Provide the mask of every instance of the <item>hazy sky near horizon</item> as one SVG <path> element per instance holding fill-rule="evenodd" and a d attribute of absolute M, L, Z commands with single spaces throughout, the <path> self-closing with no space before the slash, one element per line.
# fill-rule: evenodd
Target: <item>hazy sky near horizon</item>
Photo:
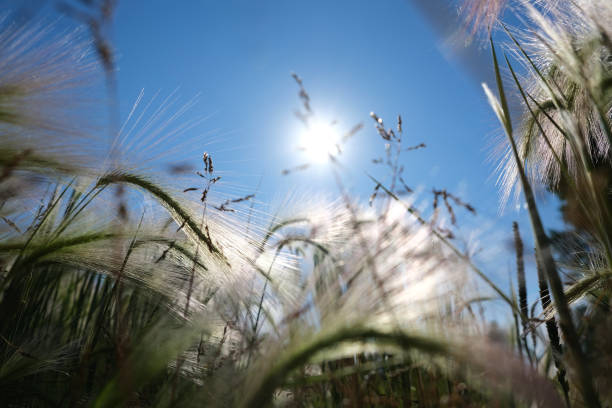
<path fill-rule="evenodd" d="M 293 111 L 300 108 L 298 89 L 290 74 L 295 71 L 303 80 L 317 117 L 328 122 L 336 119 L 338 129 L 345 132 L 361 121 L 365 126 L 346 146 L 341 174 L 349 191 L 366 201 L 374 186 L 364 174 L 369 171 L 384 179 L 385 172 L 377 170 L 371 159 L 383 156 L 383 143 L 369 114 L 373 110 L 391 127 L 399 113 L 403 116 L 405 146 L 425 143 L 427 148 L 404 153 L 405 182 L 419 192 L 419 203 L 431 201 L 431 188 L 446 189 L 476 207 L 478 216 L 457 210 L 465 242 L 480 242 L 482 261 L 499 281 L 506 283 L 515 263 L 507 248 L 513 219 L 519 221 L 528 248 L 531 232 L 526 212 L 509 205 L 501 215 L 495 162 L 488 160 L 492 146 L 501 135 L 496 118 L 488 106 L 477 76 L 443 51 L 441 38 L 410 0 L 316 0 L 304 1 L 260 0 L 189 1 L 175 2 L 156 0 L 144 2 L 119 0 L 112 28 L 112 42 L 117 54 L 117 82 L 122 120 L 128 116 L 134 102 L 142 95 L 141 104 L 151 101 L 152 107 L 169 97 L 177 102 L 168 106 L 169 112 L 190 103 L 190 108 L 174 122 L 200 122 L 180 135 L 189 143 L 177 139 L 183 160 L 199 165 L 204 150 L 214 157 L 216 171 L 222 175 L 227 191 L 239 195 L 257 191 L 260 203 L 280 202 L 288 194 L 304 198 L 321 193 L 339 196 L 327 165 L 317 164 L 305 171 L 283 176 L 281 170 L 305 163 L 304 153 L 298 150 L 303 128 Z M 542 209 L 549 226 L 559 227 L 556 201 L 548 200 Z M 489 50 L 482 48 L 482 57 L 470 64 L 489 64 Z"/>

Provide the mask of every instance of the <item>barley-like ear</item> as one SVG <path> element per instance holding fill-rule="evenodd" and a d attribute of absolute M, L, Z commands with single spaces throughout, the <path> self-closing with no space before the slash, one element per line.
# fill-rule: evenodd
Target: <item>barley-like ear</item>
<path fill-rule="evenodd" d="M 77 30 L 62 29 L 57 23 L 41 20 L 22 24 L 12 23 L 10 14 L 0 18 L 0 52 L 3 56 L 0 62 L 0 159 L 8 160 L 26 151 L 30 152 L 21 163 L 34 167 L 55 164 L 59 170 L 91 169 L 97 166 L 90 160 L 94 154 L 99 153 L 101 148 L 94 129 L 99 125 L 91 111 L 94 107 L 92 98 L 86 94 L 95 85 L 98 66 L 90 51 L 90 43 L 85 34 Z"/>
<path fill-rule="evenodd" d="M 113 184 L 122 183 L 134 185 L 153 195 L 173 216 L 177 218 L 177 221 L 184 222 L 189 232 L 194 238 L 194 239 L 203 243 L 211 254 L 220 256 L 222 260 L 225 259 L 220 250 L 198 225 L 191 215 L 172 197 L 166 192 L 152 182 L 143 177 L 127 173 L 114 173 L 102 177 L 98 182 L 98 186 L 103 186 L 109 184 Z"/>

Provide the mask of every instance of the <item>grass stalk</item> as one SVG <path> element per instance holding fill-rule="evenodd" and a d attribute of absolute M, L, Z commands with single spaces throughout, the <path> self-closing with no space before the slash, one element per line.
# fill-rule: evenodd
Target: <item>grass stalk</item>
<path fill-rule="evenodd" d="M 521 318 L 522 334 L 518 340 L 518 341 L 523 343 L 527 356 L 531 364 L 533 365 L 533 359 L 527 343 L 527 339 L 525 336 L 529 327 L 529 322 L 528 320 L 529 314 L 527 298 L 527 287 L 525 274 L 524 255 L 524 246 L 520 234 L 518 222 L 514 221 L 513 224 L 513 232 L 516 256 L 519 305 L 521 312 Z"/>
<path fill-rule="evenodd" d="M 552 316 L 546 320 L 545 324 L 550 344 L 553 361 L 557 370 L 557 379 L 562 389 L 567 406 L 570 407 L 569 394 L 569 384 L 566 377 L 566 371 L 562 360 L 563 354 L 563 349 L 560 343 L 560 338 L 555 317 Z M 545 310 L 549 307 L 551 302 L 550 295 L 546 278 L 538 261 L 537 263 L 537 269 L 539 292 L 542 309 Z"/>

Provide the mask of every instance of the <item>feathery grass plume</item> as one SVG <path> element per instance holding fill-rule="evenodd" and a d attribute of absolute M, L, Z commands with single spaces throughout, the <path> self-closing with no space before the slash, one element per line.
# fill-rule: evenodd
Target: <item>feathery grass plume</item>
<path fill-rule="evenodd" d="M 401 324 L 410 326 L 421 320 L 427 321 L 427 315 L 434 316 L 438 301 L 459 276 L 454 269 L 443 260 L 437 259 L 431 251 L 435 251 L 428 238 L 427 227 L 411 225 L 403 210 L 394 210 L 384 223 L 370 210 L 365 210 L 358 218 L 369 246 L 377 249 L 374 257 L 387 301 L 366 295 L 371 290 L 373 276 L 364 270 L 370 267 L 360 241 L 353 232 L 352 217 L 348 209 L 341 207 L 329 216 L 329 220 L 321 226 L 314 222 L 314 236 L 312 231 L 300 240 L 294 232 L 290 238 L 297 242 L 318 242 L 314 247 L 314 268 L 303 286 L 302 300 L 295 311 L 290 311 L 284 321 L 286 326 L 278 340 L 281 344 L 289 341 L 299 348 L 306 334 L 333 329 L 340 324 L 348 326 L 366 323 L 378 327 L 387 326 L 392 319 L 390 313 L 400 317 Z M 346 239 L 320 240 L 327 234 L 323 228 L 328 222 L 334 222 L 326 227 L 342 233 Z M 277 359 L 266 354 L 258 363 L 259 371 Z M 411 268 L 405 270 L 404 258 L 413 260 Z M 447 268 L 452 269 L 456 272 L 452 275 L 443 272 Z M 268 398 L 272 389 L 267 389 L 263 398 Z M 275 347 L 269 350 L 279 352 L 281 348 Z M 344 218 L 343 224 L 337 222 Z M 346 216 L 338 217 L 342 212 Z"/>
<path fill-rule="evenodd" d="M 465 265 L 479 276 L 498 296 L 512 308 L 516 308 L 515 302 L 485 274 L 485 272 L 475 265 L 470 258 L 469 255 L 462 252 L 451 242 L 445 231 L 441 231 L 438 229 L 432 228 L 430 231 L 441 243 L 462 260 Z M 420 225 L 428 225 L 429 223 L 425 220 L 416 207 L 400 199 L 399 197 L 373 177 L 369 175 L 369 178 L 393 200 L 401 205 L 407 213 L 411 215 Z"/>
<path fill-rule="evenodd" d="M 466 277 L 460 271 L 465 270 L 465 262 L 449 249 L 432 242 L 430 228 L 411 217 L 398 202 L 393 201 L 386 217 L 379 217 L 373 208 L 352 207 L 354 212 L 344 206 L 330 214 L 329 222 L 337 223 L 339 213 L 346 213 L 344 224 L 335 229 L 349 235 L 346 239 L 335 241 L 320 241 L 321 226 L 302 233 L 294 230 L 284 242 L 292 242 L 313 248 L 313 269 L 305 278 L 302 293 L 294 311 L 290 309 L 278 326 L 279 333 L 267 342 L 269 347 L 254 364 L 253 371 L 259 373 L 248 378 L 246 392 L 239 401 L 244 406 L 259 405 L 271 400 L 276 389 L 282 390 L 293 384 L 316 382 L 318 377 L 300 373 L 299 367 L 316 367 L 330 362 L 357 358 L 365 352 L 388 355 L 389 362 L 401 366 L 407 356 L 424 364 L 448 366 L 449 360 L 443 358 L 444 363 L 420 354 L 404 353 L 391 341 L 391 348 L 385 339 L 390 337 L 426 353 L 451 339 L 466 339 L 475 334 L 468 317 L 459 312 L 455 315 L 443 310 L 465 310 L 464 303 L 470 295 L 465 291 Z M 527 401 L 547 401 L 543 406 L 556 406 L 558 398 L 545 380 L 538 378 L 536 387 L 532 381 L 539 376 L 509 355 L 507 364 L 490 366 L 491 358 L 484 357 L 473 365 L 465 364 L 475 369 L 475 374 L 483 370 L 489 374 L 487 386 L 506 390 L 511 383 L 511 389 Z M 375 261 L 385 300 L 368 295 L 376 283 L 368 270 Z M 362 242 L 354 231 L 354 217 L 356 217 L 367 246 L 375 251 L 369 254 L 364 251 Z M 462 347 L 451 340 L 451 344 L 444 345 L 444 356 L 451 357 Z M 293 399 L 309 398 L 310 392 L 297 388 Z M 514 366 L 513 381 L 507 382 L 507 370 Z M 343 374 L 332 369 L 329 379 Z M 413 339 L 416 343 L 404 343 L 399 339 Z M 364 400 L 358 392 L 353 401 Z M 449 334 L 461 327 L 461 334 Z M 473 355 L 466 351 L 457 352 L 463 355 Z M 360 365 L 350 363 L 357 371 Z M 396 331 L 388 331 L 388 327 L 396 327 Z"/>
<path fill-rule="evenodd" d="M 549 1 L 543 11 L 531 6 L 524 7 L 527 28 L 517 32 L 513 50 L 518 60 L 522 62 L 528 73 L 523 80 L 526 97 L 524 118 L 520 131 L 519 152 L 526 161 L 530 178 L 553 189 L 559 188 L 565 166 L 570 177 L 580 179 L 586 170 L 609 163 L 610 135 L 610 115 L 612 107 L 612 96 L 609 91 L 611 43 L 609 39 L 612 32 L 610 21 L 612 6 L 606 1 L 553 2 Z M 502 170 L 501 181 L 507 195 L 516 184 L 519 176 L 508 152 Z"/>
<path fill-rule="evenodd" d="M 61 29 L 57 23 L 42 20 L 20 24 L 11 22 L 11 16 L 5 14 L 0 21 L 0 51 L 3 56 L 0 66 L 0 163 L 6 167 L 19 153 L 23 156 L 20 161 L 21 167 L 42 168 L 54 164 L 58 170 L 69 171 L 79 166 L 86 169 L 92 165 L 84 158 L 96 153 L 93 132 L 97 125 L 91 114 L 91 97 L 85 97 L 84 89 L 90 89 L 96 82 L 97 65 L 90 51 L 90 43 L 79 29 Z M 71 166 L 67 164 L 66 157 L 70 157 Z M 74 149 L 73 144 L 80 148 Z"/>
<path fill-rule="evenodd" d="M 70 57 L 82 47 L 70 37 L 47 45 L 45 35 L 52 31 L 10 27 L 3 30 L 0 46 L 14 39 L 2 63 L 4 90 L 9 91 L 11 80 L 20 93 L 7 93 L 2 101 L 3 158 L 2 187 L 11 186 L 11 194 L 3 194 L 0 256 L 2 267 L 0 306 L 2 312 L 0 354 L 0 389 L 18 388 L 20 393 L 3 393 L 9 404 L 32 404 L 41 397 L 52 405 L 68 400 L 71 405 L 95 403 L 102 406 L 135 401 L 137 391 L 155 397 L 146 387 L 157 384 L 195 383 L 225 365 L 232 365 L 241 358 L 248 312 L 257 304 L 259 292 L 249 288 L 248 282 L 262 280 L 265 264 L 265 278 L 283 282 L 272 286 L 278 298 L 290 298 L 291 284 L 283 275 L 293 266 L 292 259 L 282 252 L 270 266 L 262 258 L 255 233 L 245 235 L 243 223 L 227 215 L 211 214 L 202 228 L 196 220 L 203 203 L 180 193 L 185 186 L 168 186 L 160 175 L 147 170 L 125 151 L 107 168 L 70 126 L 60 108 L 71 114 L 72 105 L 59 103 L 73 91 L 70 73 L 82 61 Z M 165 106 L 148 118 L 141 111 L 136 118 L 146 123 L 139 131 L 157 137 L 167 129 L 154 121 L 169 108 Z M 113 220 L 118 197 L 105 187 L 112 184 L 124 184 L 122 225 L 119 230 Z M 53 353 L 56 345 L 75 344 L 67 357 L 58 360 Z M 180 355 L 181 367 L 170 380 L 163 372 Z M 164 207 L 176 218 L 177 230 L 164 225 Z M 183 329 L 190 334 L 178 342 L 168 341 L 167 337 Z M 46 344 L 36 347 L 40 356 L 29 351 L 32 340 L 42 338 Z M 230 198 L 234 211 L 242 214 L 243 199 Z M 208 256 L 196 255 L 200 242 L 212 252 Z M 206 350 L 220 350 L 215 358 L 201 355 Z M 35 182 L 36 190 L 26 189 L 21 180 Z M 146 209 L 142 217 L 126 216 L 140 211 L 140 202 Z M 84 165 L 80 165 L 71 152 L 81 152 Z M 178 134 L 170 129 L 165 136 L 167 141 Z M 13 54 L 9 53 L 17 44 L 25 48 Z M 33 75 L 31 83 L 18 75 Z M 182 313 L 189 298 L 189 315 Z M 162 350 L 155 342 L 165 338 Z M 65 172 L 76 178 L 65 181 Z M 185 123 L 177 128 L 182 131 L 189 128 Z M 54 384 L 43 390 L 40 384 Z M 38 100 L 55 104 L 36 104 Z M 268 245 L 263 252 L 275 250 Z"/>
<path fill-rule="evenodd" d="M 82 393 L 91 384 L 101 406 L 132 399 L 134 391 L 151 379 L 151 374 L 159 375 L 159 368 L 172 363 L 167 357 L 187 353 L 176 374 L 188 381 L 199 381 L 201 370 L 216 370 L 220 365 L 233 364 L 240 356 L 246 340 L 242 328 L 248 320 L 243 308 L 252 308 L 259 292 L 251 291 L 245 283 L 262 277 L 254 261 L 261 253 L 252 243 L 256 237 L 246 238 L 242 228 L 234 234 L 232 228 L 216 223 L 214 217 L 208 221 L 206 236 L 215 240 L 216 247 L 221 249 L 228 262 L 216 262 L 209 256 L 195 257 L 197 243 L 189 239 L 185 228 L 173 234 L 158 230 L 159 211 L 152 210 L 140 223 L 147 228 L 138 227 L 126 219 L 126 226 L 117 232 L 96 230 L 95 224 L 108 227 L 101 215 L 106 213 L 109 221 L 115 214 L 103 201 L 104 195 L 82 194 L 68 186 L 50 197 L 42 219 L 19 241 L 1 243 L 2 257 L 8 256 L 8 279 L 3 280 L 1 304 L 3 315 L 16 317 L 5 320 L 0 332 L 8 341 L 4 346 L 22 345 L 29 335 L 41 336 L 53 329 L 62 336 L 49 337 L 62 344 L 69 339 L 83 345 L 78 356 L 71 356 L 83 370 L 95 369 L 106 354 L 105 347 L 114 349 L 113 338 L 100 337 L 104 332 L 113 333 L 121 327 L 129 333 L 129 342 L 122 346 L 124 357 L 111 363 L 106 372 L 87 375 L 74 387 Z M 198 348 L 181 349 L 186 343 L 168 343 L 160 361 L 153 352 L 148 358 L 155 360 L 156 370 L 146 375 L 135 369 L 143 363 L 138 355 L 132 355 L 130 344 L 141 342 L 144 328 L 162 318 L 170 318 L 179 326 L 197 326 L 201 334 Z M 192 205 L 172 199 L 150 180 L 124 174 L 124 181 L 131 181 L 182 214 L 194 214 L 190 207 L 196 208 L 197 198 Z M 289 280 L 282 277 L 287 265 L 286 255 L 280 254 L 275 265 L 267 267 L 267 277 L 284 283 L 273 288 L 289 288 Z M 201 349 L 219 349 L 218 357 L 201 356 Z M 118 386 L 106 385 L 105 391 L 98 388 L 115 375 Z M 191 305 L 187 320 L 182 312 L 188 297 Z M 114 279 L 117 271 L 121 271 L 122 287 L 121 291 Z M 163 337 L 171 332 L 167 325 L 154 335 Z M 283 297 L 286 292 L 278 291 L 274 296 Z M 194 266 L 197 273 L 195 279 L 191 279 Z M 23 296 L 29 296 L 23 305 L 20 300 Z M 118 252 L 131 255 L 117 257 Z M 225 334 L 231 326 L 231 337 Z M 65 381 L 58 382 L 59 391 Z M 91 222 L 94 215 L 97 219 L 96 224 Z M 63 324 L 70 329 L 60 330 Z M 147 305 L 155 306 L 148 311 Z"/>
<path fill-rule="evenodd" d="M 485 30 L 490 33 L 495 24 L 498 20 L 507 4 L 508 0 L 463 0 L 460 9 L 460 14 L 462 14 L 466 24 L 470 29 L 472 36 L 481 30 Z"/>
<path fill-rule="evenodd" d="M 201 130 L 203 124 L 210 116 L 197 116 L 188 120 L 185 116 L 196 108 L 199 100 L 198 94 L 184 101 L 177 89 L 167 94 L 157 91 L 148 97 L 143 88 L 139 93 L 131 107 L 129 112 L 118 131 L 111 148 L 113 154 L 111 162 L 106 163 L 107 171 L 121 169 L 140 172 L 155 171 L 161 167 L 168 167 L 174 181 L 187 182 L 192 174 L 191 162 L 185 163 L 185 151 L 193 151 L 195 145 L 199 149 L 205 150 L 220 140 L 210 131 Z M 176 176 L 181 176 L 177 181 Z"/>

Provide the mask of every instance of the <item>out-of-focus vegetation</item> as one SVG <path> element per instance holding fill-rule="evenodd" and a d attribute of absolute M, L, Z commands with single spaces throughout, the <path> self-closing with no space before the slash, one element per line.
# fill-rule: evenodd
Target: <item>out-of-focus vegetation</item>
<path fill-rule="evenodd" d="M 454 225 L 478 210 L 448 190 L 433 190 L 431 214 L 424 215 L 415 207 L 412 188 L 403 181 L 400 155 L 418 153 L 426 144 L 404 145 L 401 115 L 390 124 L 372 112 L 373 133 L 385 146 L 386 156 L 372 160 L 389 171 L 387 180 L 363 177 L 373 188 L 369 203 L 348 195 L 341 181 L 343 147 L 362 126 L 351 128 L 328 156 L 339 191 L 337 200 L 302 200 L 272 215 L 261 213 L 255 204 L 256 193 L 227 197 L 215 192 L 222 182 L 211 154 L 202 151 L 202 168 L 191 170 L 177 164 L 168 171 L 152 170 L 129 154 L 130 133 L 176 136 L 180 124 L 173 130 L 156 111 L 132 111 L 125 125 L 118 127 L 111 103 L 84 107 L 86 88 L 99 77 L 114 98 L 114 57 L 104 29 L 112 21 L 113 1 L 88 2 L 62 10 L 83 24 L 85 31 L 67 34 L 41 23 L 15 24 L 7 16 L 0 29 L 0 397 L 3 406 L 169 406 L 446 406 L 461 407 L 484 406 L 608 406 L 612 400 L 610 284 L 612 260 L 611 182 L 612 100 L 612 3 L 605 0 L 513 2 L 474 0 L 462 4 L 470 36 L 490 35 L 496 82 L 483 87 L 507 137 L 499 164 L 505 191 L 522 193 L 528 204 L 538 263 L 538 303 L 528 305 L 522 237 L 530 228 L 514 224 L 518 291 L 501 289 L 454 243 Z M 548 232 L 540 219 L 533 187 L 539 183 L 564 199 L 563 215 L 575 228 L 571 231 Z M 486 320 L 483 312 L 491 300 L 504 301 L 514 320 L 500 327 Z M 295 75 L 302 107 L 298 116 L 308 128 L 316 120 L 303 79 Z M 110 140 L 92 137 L 100 127 L 89 118 L 109 117 Z M 522 102 L 522 112 L 510 111 L 510 96 Z M 307 162 L 284 172 L 308 171 Z M 502 22 L 504 15 L 520 22 L 512 27 Z M 84 109 L 92 109 L 98 115 L 83 115 Z"/>

